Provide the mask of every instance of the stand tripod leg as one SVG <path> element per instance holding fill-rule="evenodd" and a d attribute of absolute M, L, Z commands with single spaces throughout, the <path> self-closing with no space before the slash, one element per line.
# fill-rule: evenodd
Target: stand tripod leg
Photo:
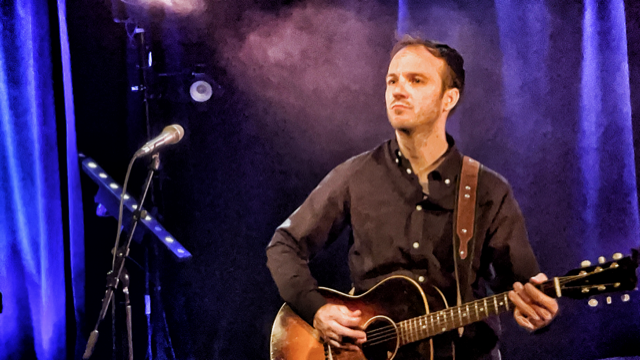
<path fill-rule="evenodd" d="M 127 335 L 128 353 L 128 359 L 133 360 L 133 353 L 132 330 L 132 316 L 130 299 L 129 292 L 129 277 L 128 273 L 124 267 L 120 277 L 122 285 L 122 290 L 125 298 L 126 320 Z"/>

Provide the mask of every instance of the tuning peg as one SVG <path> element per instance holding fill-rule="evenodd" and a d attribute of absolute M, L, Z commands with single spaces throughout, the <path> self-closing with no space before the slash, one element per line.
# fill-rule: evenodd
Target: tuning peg
<path fill-rule="evenodd" d="M 630 295 L 628 294 L 623 294 L 621 298 L 623 302 L 628 302 L 630 299 Z"/>
<path fill-rule="evenodd" d="M 589 306 L 594 307 L 596 307 L 598 305 L 598 301 L 595 299 L 590 299 L 588 302 Z"/>
<path fill-rule="evenodd" d="M 581 267 L 587 267 L 591 266 L 591 262 L 589 260 L 585 260 L 581 262 Z"/>
<path fill-rule="evenodd" d="M 606 299 L 606 303 L 609 304 L 611 304 L 612 303 L 612 299 L 609 295 Z"/>
<path fill-rule="evenodd" d="M 623 258 L 623 254 L 621 253 L 615 253 L 613 256 L 613 260 L 619 260 Z"/>
<path fill-rule="evenodd" d="M 604 264 L 606 262 L 606 258 L 602 256 L 601 255 L 598 259 L 598 261 L 600 264 Z"/>

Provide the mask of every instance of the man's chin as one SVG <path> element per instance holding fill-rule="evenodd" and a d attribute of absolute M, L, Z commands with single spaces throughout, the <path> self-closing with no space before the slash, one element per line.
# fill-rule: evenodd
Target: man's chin
<path fill-rule="evenodd" d="M 415 127 L 415 125 L 412 119 L 394 118 L 390 118 L 389 121 L 391 125 L 395 130 L 404 131 L 409 130 Z"/>

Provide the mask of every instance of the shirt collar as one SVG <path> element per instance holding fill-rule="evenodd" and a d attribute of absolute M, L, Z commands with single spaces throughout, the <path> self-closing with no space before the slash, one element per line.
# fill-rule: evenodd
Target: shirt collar
<path fill-rule="evenodd" d="M 459 175 L 462 164 L 463 155 L 460 153 L 455 144 L 455 140 L 448 134 L 446 134 L 448 148 L 446 152 L 442 155 L 443 159 L 439 166 L 428 175 L 429 181 L 429 194 L 425 200 L 445 209 L 452 210 L 455 208 L 456 196 L 456 189 Z M 399 148 L 397 140 L 394 136 L 390 143 L 391 158 L 395 161 L 399 170 L 405 176 L 409 177 L 415 185 L 421 189 L 418 177 L 414 174 L 408 159 L 404 157 Z"/>

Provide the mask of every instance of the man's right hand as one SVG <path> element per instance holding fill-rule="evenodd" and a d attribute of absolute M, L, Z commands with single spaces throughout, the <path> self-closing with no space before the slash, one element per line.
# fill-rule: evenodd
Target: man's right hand
<path fill-rule="evenodd" d="M 366 333 L 360 329 L 360 325 L 363 319 L 362 319 L 360 310 L 350 311 L 345 305 L 326 304 L 316 311 L 312 325 L 320 332 L 324 340 L 332 346 L 344 349 L 357 350 L 358 346 L 354 345 L 353 343 L 360 345 L 366 341 Z M 344 342 L 345 338 L 349 338 L 354 340 Z"/>

